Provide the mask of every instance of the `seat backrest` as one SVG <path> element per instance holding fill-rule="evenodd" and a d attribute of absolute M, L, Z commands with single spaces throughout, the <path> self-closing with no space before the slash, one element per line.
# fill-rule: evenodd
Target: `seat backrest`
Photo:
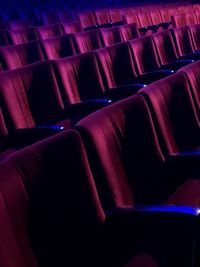
<path fill-rule="evenodd" d="M 127 41 L 133 39 L 139 38 L 139 33 L 137 25 L 134 23 L 129 23 L 131 24 L 127 24 L 120 26 L 121 31 L 123 38 L 124 41 Z"/>
<path fill-rule="evenodd" d="M 62 59 L 55 60 L 55 67 L 57 75 L 59 82 L 59 87 L 62 92 L 62 96 L 64 104 L 71 104 L 79 102 L 82 100 L 98 98 L 102 96 L 104 89 L 97 62 L 94 52 L 89 52 L 75 56 Z"/>
<path fill-rule="evenodd" d="M 81 23 L 83 29 L 88 27 L 93 26 L 97 24 L 95 16 L 93 12 L 91 11 L 87 11 L 85 12 L 79 13 L 78 16 Z"/>
<path fill-rule="evenodd" d="M 10 30 L 16 30 L 25 29 L 31 27 L 31 25 L 30 21 L 25 21 L 21 20 L 19 21 L 12 21 L 8 22 L 8 26 Z"/>
<path fill-rule="evenodd" d="M 28 64 L 34 63 L 35 62 L 44 61 L 44 58 L 40 44 L 38 41 L 32 41 L 30 42 L 25 44 L 21 44 L 17 45 L 0 47 L 0 59 L 4 70 L 9 69 L 13 69 L 22 67 Z"/>
<path fill-rule="evenodd" d="M 0 262 L 1 266 L 16 267 L 23 267 L 28 266 L 33 267 L 37 267 L 38 265 L 34 256 L 33 253 L 28 235 L 26 221 L 27 217 L 28 197 L 23 184 L 19 173 L 14 166 L 11 161 L 5 161 L 0 164 L 1 177 L 0 186 L 0 203 L 1 225 L 1 235 L 0 244 L 1 242 Z"/>
<path fill-rule="evenodd" d="M 105 28 L 101 29 L 100 31 L 101 35 L 104 45 L 105 46 L 109 46 L 119 42 L 122 42 L 123 41 L 123 37 L 121 31 L 121 29 L 118 25 L 117 27 Z"/>
<path fill-rule="evenodd" d="M 129 46 L 127 42 L 123 42 L 123 43 L 116 44 L 105 48 L 99 49 L 95 51 L 98 60 L 99 66 L 104 83 L 105 84 L 105 88 L 111 88 L 122 85 L 133 83 L 135 79 L 137 76 L 134 63 L 132 57 L 131 52 Z"/>
<path fill-rule="evenodd" d="M 120 9 L 109 9 L 109 13 L 110 19 L 112 23 L 117 22 L 123 21 L 122 20 L 122 14 Z"/>
<path fill-rule="evenodd" d="M 178 59 L 178 56 L 174 42 L 171 34 L 170 31 L 166 30 L 166 31 L 161 32 L 154 34 L 153 33 L 153 38 L 158 55 L 160 62 L 163 65 L 174 61 Z"/>
<path fill-rule="evenodd" d="M 12 43 L 9 37 L 10 37 L 9 34 L 9 32 L 5 30 L 1 30 L 0 33 L 0 46 L 4 46 L 12 44 Z"/>
<path fill-rule="evenodd" d="M 144 99 L 139 94 L 120 101 L 92 114 L 80 121 L 76 126 L 82 136 L 90 164 L 102 205 L 106 210 L 115 207 L 119 207 L 132 206 L 136 203 L 149 203 L 157 198 L 159 194 L 155 189 L 156 184 L 152 180 L 147 178 L 149 173 L 150 177 L 156 177 L 155 165 L 159 170 L 159 161 L 162 165 L 162 156 L 159 147 L 149 111 Z M 151 176 L 154 171 L 155 176 Z"/>
<path fill-rule="evenodd" d="M 66 35 L 60 36 L 48 39 L 42 41 L 42 44 L 43 46 L 48 59 L 50 60 L 51 59 L 61 58 L 69 56 L 75 55 L 76 53 L 73 42 L 72 37 L 72 35 L 68 34 Z"/>
<path fill-rule="evenodd" d="M 99 10 L 95 10 L 95 16 L 97 23 L 97 25 L 108 24 L 106 23 L 111 23 L 111 21 L 108 10 L 106 9 L 97 9 Z"/>
<path fill-rule="evenodd" d="M 199 122 L 200 120 L 200 92 L 199 88 L 200 84 L 199 77 L 200 66 L 199 61 L 198 61 L 194 63 L 184 67 L 179 70 L 179 71 L 184 73 L 187 77 L 188 81 L 190 85 L 190 87 L 197 113 L 198 118 L 199 116 Z"/>
<path fill-rule="evenodd" d="M 24 236 L 24 232 L 27 228 L 34 252 L 41 266 L 62 265 L 67 265 L 73 262 L 77 266 L 82 263 L 86 266 L 93 266 L 86 264 L 93 260 L 90 253 L 99 253 L 98 246 L 98 232 L 105 219 L 105 215 L 102 209 L 91 172 L 89 166 L 81 138 L 75 130 L 70 130 L 54 136 L 16 152 L 7 159 L 11 164 L 11 168 L 3 172 L 0 164 L 2 178 L 8 176 L 8 180 L 4 179 L 4 183 L 7 187 L 6 203 L 13 204 L 10 208 L 12 222 L 15 224 L 16 231 L 16 236 L 21 242 L 23 256 L 29 259 L 28 248 L 25 247 L 26 243 L 22 243 Z M 24 184 L 28 195 L 23 199 L 20 195 L 15 185 L 19 178 L 22 185 Z M 27 262 L 23 265 L 12 265 L 15 266 L 37 266 Z M 88 245 L 85 244 L 85 237 L 89 240 Z M 1 178 L 0 188 L 2 192 L 2 180 Z M 20 205 L 14 202 L 16 197 Z M 18 219 L 18 212 L 22 218 Z M 13 193 L 14 197 L 12 197 L 11 192 Z"/>
<path fill-rule="evenodd" d="M 38 35 L 40 39 L 43 39 L 41 40 L 52 38 L 58 36 L 63 35 L 63 32 L 61 24 L 52 24 L 54 25 L 45 26 L 41 26 L 36 28 L 37 30 Z"/>
<path fill-rule="evenodd" d="M 136 63 L 137 69 L 139 74 L 143 74 L 144 73 L 153 71 L 159 69 L 160 65 L 156 51 L 153 40 L 152 36 L 146 36 L 144 37 L 129 41 L 129 45 L 133 55 L 134 60 Z"/>
<path fill-rule="evenodd" d="M 78 53 L 82 53 L 97 49 L 102 47 L 102 44 L 99 32 L 99 30 L 95 29 L 93 30 L 92 30 L 84 32 L 76 33 L 73 35 L 76 48 L 76 49 Z"/>
<path fill-rule="evenodd" d="M 168 8 L 160 8 L 160 12 L 162 19 L 163 22 L 167 22 L 171 21 L 171 16 Z"/>
<path fill-rule="evenodd" d="M 83 31 L 80 21 L 73 21 L 75 22 L 67 23 L 62 23 L 63 29 L 66 34 L 74 33 Z"/>
<path fill-rule="evenodd" d="M 175 39 L 176 44 L 178 49 L 179 56 L 184 56 L 186 54 L 192 53 L 194 52 L 194 48 L 192 40 L 192 38 L 189 26 L 183 26 L 185 27 L 174 28 L 173 31 Z"/>
<path fill-rule="evenodd" d="M 189 12 L 191 13 L 186 13 L 187 26 L 188 25 L 193 25 L 198 23 L 197 18 L 195 12 Z"/>
<path fill-rule="evenodd" d="M 26 43 L 30 41 L 38 40 L 38 36 L 37 32 L 35 28 L 29 28 L 25 29 L 15 30 L 9 31 L 9 35 L 10 34 L 13 44 L 19 44 Z"/>
<path fill-rule="evenodd" d="M 153 25 L 153 23 L 151 19 L 150 14 L 149 12 L 145 12 L 143 13 L 139 13 L 137 14 L 139 22 L 140 22 L 141 27 L 146 27 L 152 25 Z"/>
<path fill-rule="evenodd" d="M 162 19 L 161 14 L 159 9 L 152 9 L 154 10 L 150 10 L 149 14 L 150 13 L 151 20 L 153 24 L 154 25 L 164 22 Z"/>
<path fill-rule="evenodd" d="M 136 13 L 133 13 L 129 14 L 123 15 L 123 20 L 125 24 L 130 24 L 134 23 L 138 26 L 136 27 L 141 27 L 140 22 Z"/>
<path fill-rule="evenodd" d="M 150 109 L 160 144 L 162 150 L 165 157 L 166 157 L 170 154 L 177 153 L 177 152 L 190 150 L 198 144 L 199 123 L 191 93 L 189 84 L 184 74 L 179 72 L 171 76 L 156 82 L 138 92 L 144 96 Z"/>
<path fill-rule="evenodd" d="M 184 14 L 177 14 L 179 15 L 175 15 L 171 16 L 171 19 L 173 27 L 176 28 L 180 27 L 187 26 L 187 22 L 186 15 Z"/>
<path fill-rule="evenodd" d="M 194 45 L 195 50 L 199 50 L 200 48 L 200 24 L 195 24 L 197 25 L 191 25 L 190 28 L 191 33 Z"/>
<path fill-rule="evenodd" d="M 0 96 L 2 113 L 4 118 L 7 129 L 10 130 L 21 128 L 33 127 L 36 124 L 46 124 L 51 123 L 56 120 L 58 115 L 63 109 L 63 105 L 54 73 L 50 62 L 44 61 L 45 62 L 35 63 L 25 67 L 18 69 L 2 72 L 0 74 Z"/>

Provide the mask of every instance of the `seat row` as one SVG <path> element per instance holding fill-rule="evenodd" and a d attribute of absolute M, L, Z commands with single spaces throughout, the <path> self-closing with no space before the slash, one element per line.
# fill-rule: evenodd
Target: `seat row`
<path fill-rule="evenodd" d="M 200 61 L 183 68 L 171 76 L 156 82 L 144 88 L 136 95 L 117 102 L 88 116 L 76 124 L 74 129 L 66 131 L 15 152 L 0 162 L 0 204 L 2 233 L 0 241 L 1 253 L 0 262 L 2 266 L 22 267 L 53 266 L 101 266 L 109 267 L 168 266 L 176 266 L 191 267 L 198 263 L 199 235 L 199 193 L 200 187 L 199 174 L 199 107 L 200 85 L 199 81 Z"/>
<path fill-rule="evenodd" d="M 170 31 L 168 30 L 145 37 L 138 38 L 138 32 L 135 24 L 129 24 L 107 29 L 95 30 L 91 30 L 86 32 L 64 35 L 40 41 L 31 41 L 26 43 L 9 46 L 4 46 L 0 47 L 0 60 L 2 64 L 3 70 L 18 68 L 28 64 L 46 59 L 53 60 L 58 58 L 62 58 L 95 50 L 100 48 L 112 46 L 113 44 L 130 40 L 135 46 L 135 52 L 133 56 L 136 63 L 136 65 L 149 64 L 149 67 L 144 72 L 157 69 L 152 62 L 147 63 L 149 55 L 154 55 L 151 57 L 158 57 L 153 61 L 159 61 L 163 65 L 179 59 L 189 58 L 190 59 L 198 59 L 198 51 L 200 48 L 200 42 L 199 38 L 200 24 L 177 28 Z M 17 35 L 16 37 L 19 42 L 21 37 L 25 40 L 28 36 Z M 170 68 L 170 66 L 166 66 L 166 68 Z"/>

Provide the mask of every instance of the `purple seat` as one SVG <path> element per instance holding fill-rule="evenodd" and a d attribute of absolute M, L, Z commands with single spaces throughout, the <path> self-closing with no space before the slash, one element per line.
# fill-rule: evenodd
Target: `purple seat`
<path fill-rule="evenodd" d="M 104 28 L 100 30 L 100 32 L 104 45 L 105 46 L 109 46 L 123 41 L 123 36 L 121 31 L 121 27 L 120 26 L 116 26 L 114 27 L 108 28 Z"/>
<path fill-rule="evenodd" d="M 73 21 L 75 22 L 67 23 L 62 23 L 63 28 L 65 33 L 67 34 L 79 32 L 83 31 L 80 21 Z"/>
<path fill-rule="evenodd" d="M 63 35 L 63 31 L 62 26 L 61 24 L 54 24 L 46 26 L 41 26 L 36 28 L 37 30 L 37 31 L 39 38 L 43 40 Z"/>
<path fill-rule="evenodd" d="M 13 44 L 17 45 L 16 44 L 28 43 L 26 42 L 37 40 L 39 39 L 38 36 L 37 32 L 35 28 L 29 28 L 25 29 L 15 30 L 9 31 L 9 32 L 11 39 L 13 43 Z"/>

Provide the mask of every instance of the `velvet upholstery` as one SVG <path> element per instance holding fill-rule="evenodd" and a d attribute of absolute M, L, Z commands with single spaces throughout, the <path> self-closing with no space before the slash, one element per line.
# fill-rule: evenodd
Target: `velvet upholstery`
<path fill-rule="evenodd" d="M 63 29 L 66 34 L 74 33 L 79 32 L 81 32 L 83 30 L 81 25 L 80 21 L 73 21 L 75 22 L 66 23 L 62 23 Z"/>
<path fill-rule="evenodd" d="M 109 14 L 111 22 L 114 23 L 122 22 L 122 14 L 121 9 L 117 8 L 113 9 L 109 9 Z"/>
<path fill-rule="evenodd" d="M 135 39 L 139 37 L 139 32 L 136 24 L 134 23 L 129 23 L 131 24 L 127 24 L 120 26 L 121 31 L 123 38 L 124 41 L 129 41 L 127 40 Z"/>
<path fill-rule="evenodd" d="M 13 69 L 22 67 L 25 65 L 30 64 L 35 62 L 44 61 L 44 58 L 40 44 L 38 41 L 33 41 L 25 44 L 21 44 L 17 45 L 0 47 L 0 59 L 2 63 L 2 66 L 4 70 L 9 69 Z"/>
<path fill-rule="evenodd" d="M 111 21 L 108 10 L 106 9 L 97 9 L 99 10 L 95 10 L 95 18 L 97 22 L 97 25 L 101 25 L 110 24 L 111 22 Z"/>
<path fill-rule="evenodd" d="M 121 31 L 121 27 L 119 26 L 115 26 L 117 27 L 105 28 L 101 29 L 100 31 L 104 46 L 109 46 L 123 41 L 123 37 Z M 100 48 L 99 46 L 98 48 Z"/>
<path fill-rule="evenodd" d="M 200 50 L 200 24 L 195 24 L 197 25 L 191 25 L 190 28 L 191 33 L 194 44 L 195 50 Z"/>
<path fill-rule="evenodd" d="M 28 28 L 26 29 L 15 30 L 9 31 L 9 32 L 11 39 L 14 45 L 19 44 L 26 43 L 30 41 L 38 40 L 38 36 L 35 28 Z"/>
<path fill-rule="evenodd" d="M 100 37 L 99 30 L 95 29 L 93 30 L 88 31 L 84 32 L 76 33 L 73 34 L 74 42 L 75 48 L 76 46 L 77 53 L 83 53 L 100 48 L 102 47 L 102 43 Z"/>
<path fill-rule="evenodd" d="M 51 59 L 61 58 L 74 55 L 76 54 L 72 38 L 72 35 L 68 34 L 69 35 L 65 35 L 52 38 L 41 41 L 48 59 L 50 60 Z"/>
<path fill-rule="evenodd" d="M 46 39 L 58 36 L 63 35 L 63 30 L 61 24 L 51 24 L 53 25 L 43 26 L 37 27 L 37 31 L 39 38 L 43 40 Z"/>
<path fill-rule="evenodd" d="M 171 19 L 173 27 L 176 28 L 180 27 L 187 26 L 187 22 L 186 15 L 184 14 L 177 14 L 179 15 L 175 15 L 171 16 Z"/>
<path fill-rule="evenodd" d="M 100 97 L 103 95 L 104 89 L 102 79 L 100 75 L 99 69 L 95 55 L 93 52 L 90 52 L 79 55 L 62 59 L 55 60 L 55 67 L 57 72 L 57 76 L 60 83 L 59 84 L 64 105 L 80 102 L 81 100 L 92 99 Z"/>
<path fill-rule="evenodd" d="M 96 19 L 94 13 L 91 11 L 84 11 L 86 12 L 82 12 L 78 14 L 79 19 L 81 23 L 83 30 L 84 28 L 95 27 L 97 24 Z"/>
<path fill-rule="evenodd" d="M 105 88 L 111 88 L 116 87 L 122 85 L 130 84 L 134 82 L 137 76 L 134 64 L 129 47 L 127 42 L 123 42 L 123 43 L 116 44 L 105 48 L 99 49 L 95 51 L 99 63 L 99 67 L 102 74 L 101 75 L 103 79 L 105 86 Z"/>

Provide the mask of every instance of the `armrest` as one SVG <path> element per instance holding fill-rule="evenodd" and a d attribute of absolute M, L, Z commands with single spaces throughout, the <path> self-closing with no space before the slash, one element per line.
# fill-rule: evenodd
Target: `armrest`
<path fill-rule="evenodd" d="M 150 25 L 146 27 L 148 28 L 146 29 L 156 31 L 158 29 L 158 25 Z"/>
<path fill-rule="evenodd" d="M 72 104 L 65 107 L 64 111 L 62 113 L 62 118 L 65 119 L 66 117 L 69 118 L 75 123 L 84 117 L 95 111 L 96 111 L 111 104 L 112 102 L 112 100 L 108 99 L 94 99 L 92 100 L 86 100 L 79 103 Z"/>
<path fill-rule="evenodd" d="M 169 63 L 162 66 L 161 69 L 170 69 L 176 71 L 182 67 L 183 67 L 194 62 L 194 60 L 189 59 L 187 60 L 180 60 Z"/>
<path fill-rule="evenodd" d="M 105 96 L 109 98 L 109 99 L 116 100 L 122 99 L 128 97 L 137 93 L 140 89 L 145 87 L 147 85 L 140 83 L 136 83 L 134 84 L 130 84 L 122 86 L 120 86 L 112 88 L 106 89 L 105 94 Z"/>
<path fill-rule="evenodd" d="M 138 81 L 143 83 L 148 84 L 160 79 L 164 78 L 174 73 L 174 70 L 170 70 L 164 69 L 166 70 L 159 70 L 151 72 L 145 73 L 141 75 L 138 77 Z"/>
<path fill-rule="evenodd" d="M 99 27 L 96 25 L 91 25 L 93 26 L 84 27 L 83 30 L 85 31 L 94 30 L 92 29 L 97 29 Z"/>
<path fill-rule="evenodd" d="M 200 209 L 187 206 L 166 205 L 167 206 L 143 206 L 136 208 L 121 208 L 115 209 L 107 214 L 107 222 L 106 220 L 107 227 L 112 227 L 116 231 L 120 231 L 126 233 L 133 234 L 136 238 L 161 239 L 168 239 L 173 240 L 187 238 L 198 238 L 198 225 L 200 221 Z"/>
<path fill-rule="evenodd" d="M 64 130 L 64 127 L 59 126 L 55 125 L 40 125 L 42 126 L 38 126 L 31 128 L 22 128 L 14 130 L 8 133 L 7 138 L 8 141 L 12 146 L 17 147 L 22 147 L 31 144 L 40 140 L 46 138 L 55 134 L 59 133 Z"/>

